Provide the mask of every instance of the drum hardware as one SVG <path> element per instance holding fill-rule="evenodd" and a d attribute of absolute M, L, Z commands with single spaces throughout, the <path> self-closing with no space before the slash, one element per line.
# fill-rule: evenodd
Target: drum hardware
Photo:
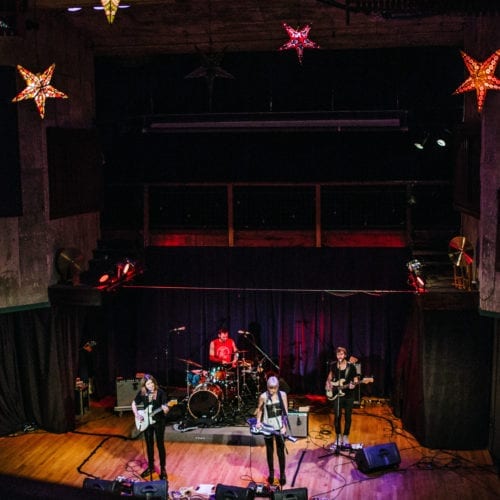
<path fill-rule="evenodd" d="M 180 361 L 186 364 L 186 398 L 189 398 L 191 384 L 190 383 L 190 378 L 189 373 L 191 373 L 190 366 L 190 365 L 195 367 L 198 368 L 202 369 L 202 365 L 189 359 L 180 358 L 176 358 Z"/>

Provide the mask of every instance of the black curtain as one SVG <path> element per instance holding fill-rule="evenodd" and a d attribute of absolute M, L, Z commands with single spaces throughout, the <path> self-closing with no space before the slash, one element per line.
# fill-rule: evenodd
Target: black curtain
<path fill-rule="evenodd" d="M 152 372 L 166 385 L 182 386 L 186 383 L 185 363 L 180 359 L 190 359 L 208 368 L 208 345 L 221 324 L 225 323 L 241 349 L 246 349 L 254 362 L 262 361 L 265 370 L 273 370 L 275 363 L 293 392 L 322 394 L 328 361 L 334 359 L 333 347 L 343 345 L 360 360 L 364 376 L 374 376 L 375 382 L 363 388 L 372 395 L 388 396 L 392 393 L 396 358 L 405 326 L 408 306 L 412 294 L 406 291 L 406 249 L 202 248 L 149 249 L 146 256 L 146 272 L 141 283 L 102 293 L 101 306 L 58 305 L 47 308 L 0 315 L 1 348 L 0 357 L 0 435 L 20 430 L 25 423 L 33 423 L 52 432 L 65 432 L 75 427 L 75 377 L 94 377 L 97 397 L 115 393 L 117 377 L 133 378 L 138 371 Z M 82 348 L 87 341 L 95 343 L 91 353 Z M 249 331 L 251 335 L 238 335 L 239 329 Z M 184 332 L 172 332 L 180 326 L 186 326 Z"/>
<path fill-rule="evenodd" d="M 351 354 L 359 358 L 364 375 L 376 378 L 373 385 L 364 389 L 380 396 L 391 395 L 395 363 L 405 324 L 409 295 L 390 295 L 350 294 L 343 296 L 322 292 L 306 293 L 296 291 L 264 292 L 148 289 L 122 290 L 123 297 L 114 314 L 119 324 L 114 331 L 115 338 L 111 342 L 117 351 L 113 364 L 117 370 L 115 375 L 130 378 L 138 371 L 154 372 L 161 381 L 170 385 L 182 386 L 185 382 L 185 365 L 182 359 L 189 359 L 208 368 L 208 349 L 210 340 L 216 336 L 218 326 L 225 322 L 240 349 L 249 351 L 244 355 L 256 365 L 261 360 L 265 370 L 274 371 L 274 363 L 279 366 L 281 375 L 295 393 L 322 393 L 327 371 L 327 362 L 335 358 L 333 349 L 339 345 L 346 346 Z M 184 325 L 187 330 L 179 332 L 170 331 Z M 238 330 L 247 331 L 251 334 L 237 334 Z M 267 360 L 263 353 L 272 360 Z"/>
<path fill-rule="evenodd" d="M 417 297 L 413 304 L 413 310 L 409 317 L 406 334 L 401 348 L 396 371 L 395 408 L 408 430 L 414 434 L 421 444 L 430 448 L 459 449 L 482 449 L 487 447 L 488 442 L 491 386 L 493 334 L 493 319 L 478 315 L 476 294 L 462 294 L 470 303 L 453 304 L 453 297 L 460 296 L 455 293 L 441 299 L 446 308 L 435 304 L 428 308 L 427 297 Z"/>
<path fill-rule="evenodd" d="M 95 347 L 105 354 L 106 338 L 100 333 L 105 330 L 104 308 L 73 306 L 75 307 L 56 307 L 28 310 L 0 315 L 0 370 L 1 374 L 0 389 L 0 436 L 21 430 L 27 425 L 34 425 L 49 431 L 58 433 L 73 430 L 75 425 L 75 378 L 80 377 L 87 380 L 89 373 L 89 357 L 95 355 L 83 349 L 86 342 L 97 337 L 98 341 Z M 97 351 L 95 372 L 101 392 L 109 394 L 111 389 L 105 358 Z"/>
<path fill-rule="evenodd" d="M 322 392 L 328 361 L 334 359 L 334 346 L 343 345 L 360 361 L 363 375 L 375 377 L 374 383 L 364 389 L 380 396 L 391 395 L 395 363 L 406 321 L 407 308 L 411 297 L 406 282 L 406 249 L 218 248 L 149 248 L 147 254 L 147 269 L 142 283 L 119 291 L 120 299 L 114 301 L 112 337 L 110 341 L 114 351 L 112 362 L 116 376 L 133 377 L 136 371 L 152 371 L 164 384 L 182 386 L 185 382 L 185 364 L 180 360 L 189 359 L 208 368 L 208 346 L 221 324 L 225 324 L 238 345 L 255 364 L 262 360 L 266 370 L 274 370 L 274 364 L 279 366 L 281 375 L 295 393 Z M 171 331 L 181 326 L 187 327 L 183 332 Z M 249 331 L 251 335 L 237 334 L 238 330 Z"/>

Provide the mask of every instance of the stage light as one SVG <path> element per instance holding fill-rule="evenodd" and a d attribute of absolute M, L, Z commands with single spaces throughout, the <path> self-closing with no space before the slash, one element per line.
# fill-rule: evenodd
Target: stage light
<path fill-rule="evenodd" d="M 89 271 L 82 275 L 82 282 L 89 285 L 94 286 L 102 290 L 110 291 L 132 280 L 138 275 L 142 273 L 142 267 L 136 260 L 128 257 L 111 258 L 108 254 L 91 262 L 89 267 Z"/>
<path fill-rule="evenodd" d="M 56 251 L 55 262 L 55 266 L 60 278 L 59 280 L 59 284 L 70 285 L 78 285 L 80 282 L 80 276 L 83 270 L 84 264 L 84 258 L 82 253 L 79 249 L 73 248 L 63 248 Z"/>
<path fill-rule="evenodd" d="M 414 142 L 414 147 L 419 150 L 424 150 L 427 142 L 429 138 L 429 134 L 427 133 L 417 138 Z"/>
<path fill-rule="evenodd" d="M 422 265 L 419 260 L 415 259 L 413 259 L 407 263 L 407 268 L 408 266 L 409 271 L 417 273 L 422 267 Z"/>
<path fill-rule="evenodd" d="M 436 137 L 435 142 L 439 147 L 443 148 L 447 146 L 450 138 L 451 136 L 451 132 L 447 129 L 443 129 L 440 133 L 436 134 Z"/>
<path fill-rule="evenodd" d="M 426 280 L 423 274 L 423 267 L 420 261 L 416 259 L 413 259 L 406 264 L 409 272 L 408 279 L 408 284 L 418 293 L 422 293 L 426 291 Z"/>

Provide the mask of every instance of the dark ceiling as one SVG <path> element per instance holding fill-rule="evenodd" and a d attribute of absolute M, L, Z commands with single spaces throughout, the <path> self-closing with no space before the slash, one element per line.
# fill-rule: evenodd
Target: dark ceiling
<path fill-rule="evenodd" d="M 113 24 L 108 24 L 104 12 L 92 9 L 101 3 L 97 0 L 36 0 L 34 12 L 67 17 L 78 28 L 87 34 L 97 54 L 137 56 L 162 53 L 191 53 L 196 46 L 203 48 L 212 45 L 219 50 L 224 48 L 231 52 L 277 50 L 288 38 L 281 24 L 286 23 L 295 28 L 311 23 L 310 38 L 326 50 L 361 48 L 416 46 L 422 45 L 453 46 L 461 45 L 464 15 L 496 15 L 500 13 L 500 2 L 487 0 L 250 0 L 122 0 L 120 5 L 129 7 L 119 9 Z M 66 8 L 77 5 L 83 7 L 79 12 L 69 13 Z"/>

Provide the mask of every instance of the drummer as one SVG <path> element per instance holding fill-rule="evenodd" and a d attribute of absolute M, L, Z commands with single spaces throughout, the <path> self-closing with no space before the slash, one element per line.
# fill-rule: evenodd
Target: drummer
<path fill-rule="evenodd" d="M 221 366 L 228 368 L 234 368 L 237 366 L 238 356 L 238 351 L 235 343 L 233 339 L 229 338 L 229 330 L 225 327 L 221 327 L 218 331 L 217 338 L 212 340 L 209 347 L 209 360 L 212 365 Z"/>

